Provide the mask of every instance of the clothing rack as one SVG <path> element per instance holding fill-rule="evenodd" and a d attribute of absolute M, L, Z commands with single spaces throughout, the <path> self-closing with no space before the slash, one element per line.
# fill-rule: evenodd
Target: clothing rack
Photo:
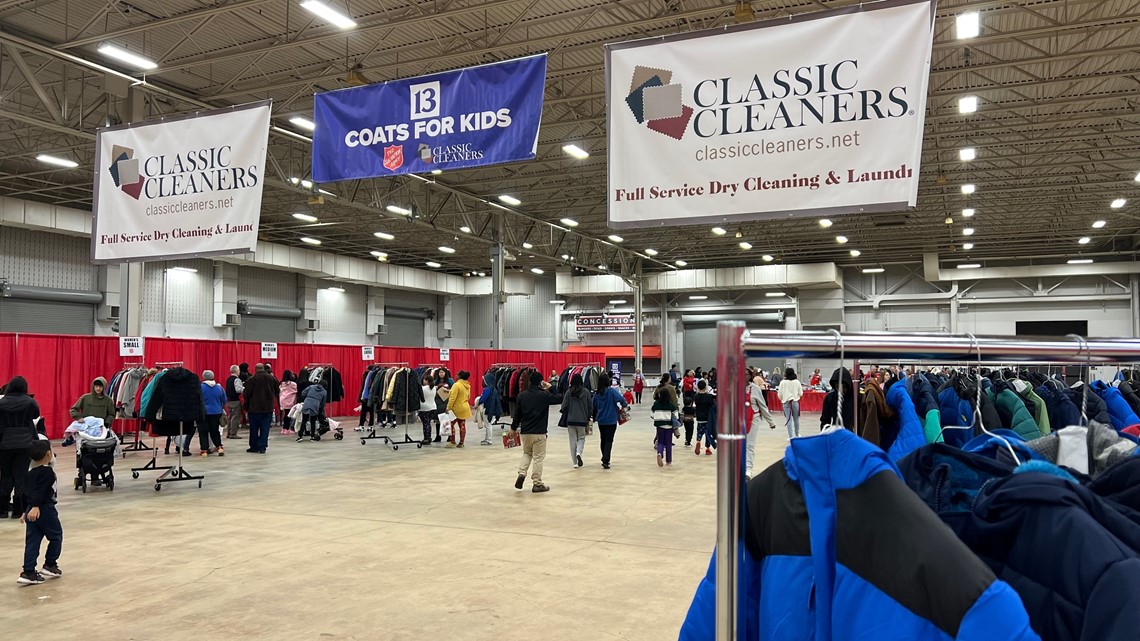
<path fill-rule="evenodd" d="M 372 426 L 369 433 L 360 437 L 361 445 L 366 445 L 368 440 L 372 440 L 377 439 L 381 440 L 394 451 L 398 451 L 400 443 L 385 435 L 377 434 L 376 426 Z M 371 363 L 369 367 L 376 367 L 382 369 L 386 369 L 395 367 L 412 369 L 408 362 L 382 362 L 380 363 Z M 405 438 L 402 444 L 416 443 L 418 448 L 422 448 L 422 442 L 410 439 L 408 435 L 408 413 L 404 413 L 403 417 L 405 424 Z M 394 411 L 392 414 L 397 415 Z"/>
<path fill-rule="evenodd" d="M 166 369 L 178 367 L 183 367 L 184 363 L 183 361 L 171 361 L 169 362 L 156 362 L 154 367 L 158 369 Z"/>
<path fill-rule="evenodd" d="M 894 357 L 911 361 L 964 361 L 973 358 L 975 363 L 986 360 L 1016 362 L 1039 360 L 1081 364 L 1131 362 L 1140 361 L 1140 340 L 1115 338 L 1090 340 L 1075 336 L 1063 339 L 1027 339 L 920 333 L 862 333 L 842 334 L 836 331 L 747 330 L 744 321 L 720 321 L 717 328 L 717 368 L 727 385 L 722 385 L 717 401 L 718 407 L 717 505 L 716 641 L 739 641 L 738 582 L 737 572 L 741 562 L 739 547 L 743 491 L 744 404 L 747 392 L 741 384 L 747 357 L 820 358 L 856 359 Z"/>
<path fill-rule="evenodd" d="M 182 453 L 184 448 L 181 442 L 186 436 L 183 431 L 185 422 L 180 422 L 179 426 L 178 461 L 176 465 L 170 466 L 157 466 L 157 445 L 153 449 L 152 459 L 145 465 L 139 468 L 131 468 L 132 478 L 137 479 L 142 471 L 153 470 L 165 470 L 155 481 L 155 492 L 160 491 L 164 483 L 187 481 L 197 481 L 200 489 L 205 476 L 195 476 L 184 470 Z M 155 362 L 154 367 L 161 370 L 184 367 L 184 361 L 171 361 L 167 362 Z"/>
<path fill-rule="evenodd" d="M 141 431 L 143 424 L 141 417 L 128 418 L 122 417 L 123 422 L 134 422 L 134 441 L 122 447 L 120 451 L 123 458 L 126 458 L 127 452 L 146 451 L 157 450 L 144 444 L 141 438 Z M 140 368 L 146 368 L 144 359 L 136 361 L 124 361 L 121 368 L 124 372 L 129 369 Z M 128 432 L 124 432 L 120 437 L 125 436 Z"/>
<path fill-rule="evenodd" d="M 488 369 L 504 367 L 512 367 L 516 368 L 525 367 L 535 367 L 534 363 L 496 363 L 489 366 Z"/>

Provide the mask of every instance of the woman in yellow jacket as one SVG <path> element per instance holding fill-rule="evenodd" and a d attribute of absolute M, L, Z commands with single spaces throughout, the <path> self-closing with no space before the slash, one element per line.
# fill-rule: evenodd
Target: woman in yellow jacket
<path fill-rule="evenodd" d="M 466 420 L 472 417 L 470 402 L 471 395 L 470 372 L 463 370 L 458 373 L 458 379 L 451 390 L 447 406 L 447 410 L 455 415 L 456 419 L 452 423 L 452 433 L 447 447 L 463 447 L 466 435 Z"/>

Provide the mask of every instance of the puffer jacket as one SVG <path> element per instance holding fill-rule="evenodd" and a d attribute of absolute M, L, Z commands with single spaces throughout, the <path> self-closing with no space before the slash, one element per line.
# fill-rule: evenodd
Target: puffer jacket
<path fill-rule="evenodd" d="M 1087 396 L 1087 407 L 1086 414 L 1088 419 L 1107 424 L 1113 424 L 1112 416 L 1108 411 L 1106 404 L 1099 396 L 1090 390 L 1090 392 Z M 1084 386 L 1083 384 L 1075 388 L 1069 388 L 1063 391 L 1076 407 L 1079 413 L 1085 398 L 1084 391 Z M 1072 424 L 1057 426 L 1057 428 L 1062 428 Z"/>
<path fill-rule="evenodd" d="M 1010 429 L 1027 441 L 1039 438 L 1043 435 L 1032 416 L 1026 408 L 1023 399 L 1010 389 L 1003 389 L 996 395 L 995 402 L 1000 413 L 1003 417 L 1007 414 L 1011 417 L 1008 425 L 1003 423 L 1003 427 Z"/>
<path fill-rule="evenodd" d="M 916 412 L 923 422 L 924 436 L 927 443 L 934 442 L 938 437 L 942 427 L 941 422 L 939 407 L 934 395 L 934 388 L 924 374 L 917 374 L 908 378 L 912 400 L 915 406 Z"/>
<path fill-rule="evenodd" d="M 1120 392 L 1135 414 L 1140 418 L 1140 395 L 1137 394 L 1133 383 L 1126 381 L 1121 381 L 1117 388 Z"/>
<path fill-rule="evenodd" d="M 465 420 L 472 418 L 472 412 L 470 403 L 471 393 L 471 388 L 470 383 L 466 380 L 461 379 L 456 381 L 454 386 L 452 387 L 448 402 L 447 409 L 455 414 L 456 418 Z"/>
<path fill-rule="evenodd" d="M 973 406 L 970 400 L 962 397 L 961 393 L 968 391 L 963 388 L 960 393 L 958 386 L 950 385 L 939 391 L 940 418 L 943 427 L 955 426 L 964 427 L 972 425 L 974 421 L 973 412 Z M 947 429 L 942 432 L 942 441 L 958 447 L 962 446 L 981 431 L 976 425 L 973 430 L 955 429 Z"/>
<path fill-rule="evenodd" d="M 1091 382 L 1090 390 L 1094 392 L 1105 402 L 1107 410 L 1112 420 L 1112 425 L 1118 430 L 1122 430 L 1130 426 L 1140 424 L 1140 420 L 1125 399 L 1119 389 L 1109 386 L 1101 380 Z"/>
<path fill-rule="evenodd" d="M 1069 426 L 1081 424 L 1080 409 L 1072 401 L 1064 389 L 1056 388 L 1050 385 L 1041 385 L 1036 390 L 1037 394 L 1046 402 L 1051 428 L 1055 431 Z"/>
<path fill-rule="evenodd" d="M 166 370 L 156 380 L 144 414 L 148 420 L 157 420 L 160 408 L 162 413 L 162 420 L 169 422 L 195 422 L 205 420 L 205 409 L 200 380 L 197 374 L 185 368 L 178 367 Z"/>
<path fill-rule="evenodd" d="M 895 427 L 894 434 L 890 441 L 883 444 L 891 460 L 896 461 L 925 444 L 924 426 L 916 411 L 912 400 L 902 379 L 888 388 L 885 397 L 887 403 L 897 415 L 893 422 Z"/>
<path fill-rule="evenodd" d="M 40 409 L 34 398 L 25 394 L 8 394 L 0 398 L 0 450 L 26 450 L 38 438 L 34 422 L 40 415 Z"/>
<path fill-rule="evenodd" d="M 589 424 L 592 412 L 592 401 L 590 392 L 583 387 L 576 390 L 572 388 L 565 393 L 561 406 L 561 410 L 565 418 L 565 423 L 570 426 L 585 426 Z"/>

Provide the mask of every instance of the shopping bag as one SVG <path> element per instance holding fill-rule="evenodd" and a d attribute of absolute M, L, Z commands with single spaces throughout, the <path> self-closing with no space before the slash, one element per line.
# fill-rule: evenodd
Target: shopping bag
<path fill-rule="evenodd" d="M 439 413 L 437 416 L 437 421 L 441 427 L 446 424 L 450 425 L 456 418 L 453 412 L 448 411 L 448 412 Z"/>
<path fill-rule="evenodd" d="M 504 448 L 511 448 L 521 446 L 521 434 L 519 433 L 508 430 L 502 430 L 502 437 Z"/>
<path fill-rule="evenodd" d="M 447 415 L 443 414 L 440 414 L 441 421 L 440 424 L 440 432 L 441 436 L 446 437 L 450 437 L 452 434 L 452 425 L 450 421 L 444 421 L 443 418 Z"/>
<path fill-rule="evenodd" d="M 330 418 L 329 417 L 326 421 L 330 430 L 335 430 L 340 429 L 340 422 Z"/>
<path fill-rule="evenodd" d="M 558 427 L 564 428 L 568 427 L 567 416 L 565 412 L 561 412 L 560 417 L 558 423 Z"/>
<path fill-rule="evenodd" d="M 620 407 L 618 411 L 618 424 L 623 425 L 631 420 L 630 411 L 628 407 Z"/>

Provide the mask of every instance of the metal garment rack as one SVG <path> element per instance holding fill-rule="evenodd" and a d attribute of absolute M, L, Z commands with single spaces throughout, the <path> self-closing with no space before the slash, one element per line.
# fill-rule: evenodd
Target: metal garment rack
<path fill-rule="evenodd" d="M 909 361 L 995 361 L 1018 362 L 1037 360 L 1082 364 L 1130 362 L 1140 361 L 1140 339 L 1110 339 L 1088 340 L 1075 336 L 1064 339 L 1022 339 L 922 333 L 864 333 L 842 334 L 838 332 L 814 331 L 747 330 L 743 321 L 721 321 L 717 329 L 717 368 L 722 381 L 718 397 L 717 512 L 716 641 L 739 641 L 738 571 L 741 561 L 740 541 L 743 489 L 744 405 L 747 393 L 742 382 L 747 357 L 819 358 L 858 359 L 891 357 Z"/>
<path fill-rule="evenodd" d="M 196 481 L 201 489 L 204 476 L 191 475 L 183 466 L 183 456 L 184 446 L 181 441 L 188 436 L 184 433 L 185 421 L 179 421 L 179 435 L 180 441 L 177 445 L 177 464 L 173 466 L 156 466 L 157 447 L 154 448 L 154 454 L 152 460 L 142 468 L 132 468 L 132 477 L 138 479 L 139 471 L 147 469 L 165 470 L 155 481 L 154 490 L 160 491 L 164 483 L 190 481 Z M 154 366 L 161 371 L 166 369 L 183 367 L 184 363 L 180 361 L 173 361 L 169 362 L 157 362 Z"/>
<path fill-rule="evenodd" d="M 121 418 L 125 422 L 134 422 L 134 438 L 133 442 L 125 445 L 121 448 L 121 457 L 126 458 L 127 452 L 150 451 L 157 449 L 148 446 L 143 443 L 141 439 L 141 432 L 143 425 L 143 419 L 137 416 L 132 418 L 125 417 Z M 123 363 L 122 371 L 125 372 L 132 369 L 141 368 L 145 369 L 145 361 L 129 361 Z M 125 436 L 126 432 L 119 437 Z"/>
<path fill-rule="evenodd" d="M 394 451 L 398 451 L 399 443 L 386 435 L 377 434 L 377 428 L 374 424 L 370 429 L 369 433 L 360 437 L 361 444 L 366 445 L 368 440 L 379 439 Z M 411 369 L 409 362 L 382 362 L 370 364 L 370 367 L 375 367 L 379 369 L 387 369 L 395 367 Z M 404 415 L 405 425 L 405 442 L 409 443 L 413 442 L 408 438 L 407 431 L 407 414 Z M 379 404 L 375 411 L 380 412 Z M 418 447 L 423 447 L 421 442 Z M 395 411 L 392 415 L 395 416 Z"/>

